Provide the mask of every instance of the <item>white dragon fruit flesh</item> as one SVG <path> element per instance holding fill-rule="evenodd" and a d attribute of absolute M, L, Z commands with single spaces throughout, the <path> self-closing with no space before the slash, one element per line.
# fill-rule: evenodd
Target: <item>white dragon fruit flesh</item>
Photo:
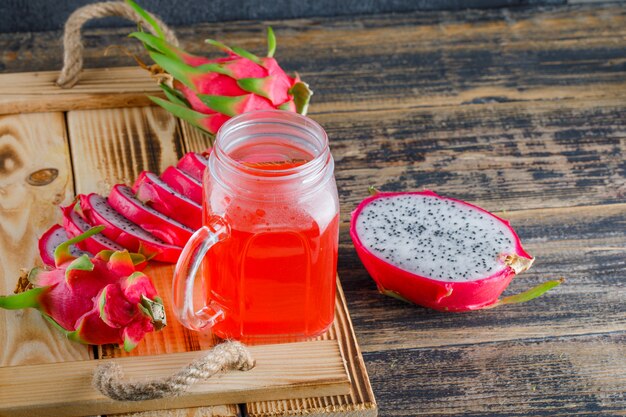
<path fill-rule="evenodd" d="M 383 293 L 434 309 L 448 311 L 464 311 L 529 300 L 558 285 L 561 281 L 550 281 L 519 295 L 497 300 L 515 275 L 524 271 L 532 265 L 534 258 L 523 249 L 519 238 L 508 222 L 478 207 L 462 201 L 440 196 L 431 191 L 402 193 L 378 193 L 364 200 L 352 215 L 350 232 L 358 254 L 364 265 Z"/>

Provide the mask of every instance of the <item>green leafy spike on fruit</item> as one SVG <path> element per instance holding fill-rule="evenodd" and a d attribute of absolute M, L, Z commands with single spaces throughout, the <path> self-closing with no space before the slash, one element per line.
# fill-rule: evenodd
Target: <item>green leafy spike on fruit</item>
<path fill-rule="evenodd" d="M 205 43 L 209 44 L 216 47 L 225 52 L 232 54 L 234 54 L 234 52 L 231 48 L 224 44 L 218 41 L 211 39 L 205 39 Z"/>
<path fill-rule="evenodd" d="M 189 108 L 190 106 L 187 100 L 176 90 L 170 87 L 166 84 L 162 83 L 160 86 L 166 96 L 169 100 L 171 102 L 180 106 Z"/>
<path fill-rule="evenodd" d="M 72 261 L 67 267 L 65 273 L 65 279 L 69 282 L 71 275 L 71 271 L 75 270 L 84 271 L 93 271 L 94 265 L 87 254 L 84 254 Z"/>
<path fill-rule="evenodd" d="M 248 92 L 256 94 L 271 100 L 271 96 L 270 92 L 266 88 L 270 83 L 274 77 L 273 76 L 269 76 L 264 78 L 244 78 L 237 80 L 237 84 L 244 90 Z"/>
<path fill-rule="evenodd" d="M 66 262 L 76 258 L 70 253 L 70 246 L 74 244 L 78 243 L 92 236 L 101 232 L 106 227 L 102 226 L 96 226 L 98 227 L 93 227 L 81 234 L 60 244 L 55 250 L 54 255 L 55 263 L 57 267 Z"/>
<path fill-rule="evenodd" d="M 296 107 L 296 111 L 302 115 L 306 115 L 310 101 L 310 99 L 313 94 L 307 83 L 301 81 L 294 84 L 288 92 L 293 95 Z"/>
<path fill-rule="evenodd" d="M 191 66 L 179 60 L 157 53 L 150 53 L 151 58 L 161 67 L 170 74 L 177 80 L 189 87 L 195 90 L 196 86 L 193 81 L 191 76 L 202 76 L 208 72 L 213 72 L 225 75 L 232 75 L 231 71 L 230 71 L 222 65 L 215 63 L 204 64 L 196 67 Z"/>
<path fill-rule="evenodd" d="M 151 26 L 160 38 L 165 39 L 164 33 L 154 18 L 136 3 L 132 0 L 126 0 L 127 4 L 140 16 Z"/>
<path fill-rule="evenodd" d="M 205 130 L 204 126 L 202 125 L 201 120 L 209 116 L 195 111 L 181 105 L 175 104 L 159 97 L 149 96 L 150 101 L 151 100 L 169 112 L 182 119 L 188 122 L 194 126 L 199 128 Z"/>
<path fill-rule="evenodd" d="M 268 26 L 267 31 L 267 36 L 268 50 L 267 57 L 273 57 L 275 53 L 276 47 L 276 38 L 273 30 L 271 26 Z"/>
<path fill-rule="evenodd" d="M 5 296 L 0 296 L 0 308 L 11 310 L 30 308 L 39 308 L 42 294 L 47 291 L 47 287 L 38 287 L 17 294 Z"/>
<path fill-rule="evenodd" d="M 182 56 L 185 52 L 167 42 L 166 40 L 145 32 L 132 32 L 129 36 L 137 39 L 141 41 L 146 47 L 150 47 L 152 51 L 155 51 L 170 58 L 180 60 Z"/>
<path fill-rule="evenodd" d="M 489 308 L 495 307 L 499 305 L 514 304 L 526 302 L 538 297 L 542 295 L 553 288 L 563 283 L 566 280 L 563 278 L 559 278 L 561 279 L 548 281 L 538 285 L 528 290 L 521 293 L 510 296 L 505 297 L 499 300 L 493 305 L 488 307 Z"/>
<path fill-rule="evenodd" d="M 263 63 L 261 59 L 257 56 L 242 48 L 236 46 L 231 48 L 233 52 L 240 56 L 245 58 L 260 65 L 264 64 Z"/>
<path fill-rule="evenodd" d="M 203 94 L 198 94 L 198 96 L 203 103 L 208 107 L 213 110 L 219 113 L 224 114 L 228 116 L 234 116 L 238 114 L 237 110 L 237 106 L 239 105 L 249 97 L 247 95 L 230 97 L 226 96 L 207 95 Z"/>

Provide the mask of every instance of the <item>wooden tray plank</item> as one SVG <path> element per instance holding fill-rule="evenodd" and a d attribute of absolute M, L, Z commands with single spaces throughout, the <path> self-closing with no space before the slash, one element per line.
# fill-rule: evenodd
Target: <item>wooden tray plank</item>
<path fill-rule="evenodd" d="M 106 69 L 87 69 L 82 72 L 80 82 L 71 89 L 62 89 L 55 84 L 59 71 L 39 72 L 13 73 L 1 75 L 2 82 L 7 83 L 0 88 L 0 114 L 8 114 L 53 111 L 63 111 L 79 109 L 90 109 L 144 106 L 151 103 L 145 93 L 160 95 L 160 89 L 155 81 L 151 79 L 146 71 L 138 67 L 123 67 Z"/>
<path fill-rule="evenodd" d="M 336 394 L 350 392 L 350 381 L 337 343 L 329 340 L 257 346 L 248 346 L 257 364 L 252 370 L 245 372 L 230 371 L 193 385 L 185 395 L 159 400 L 121 402 L 108 399 L 90 385 L 95 366 L 112 360 L 80 361 L 50 364 L 0 368 L 0 416 L 13 416 L 54 415 L 59 417 L 80 416 L 96 413 L 103 414 L 188 407 L 226 403 L 238 403 L 252 400 L 277 398 Z M 121 367 L 128 380 L 163 378 L 178 370 L 199 356 L 197 352 L 184 352 L 163 355 L 113 359 Z M 41 375 L 48 376 L 42 380 Z"/>
<path fill-rule="evenodd" d="M 328 332 L 318 338 L 320 340 L 338 340 L 342 355 L 345 359 L 352 384 L 350 393 L 345 395 L 255 402 L 246 404 L 246 414 L 252 417 L 263 417 L 292 415 L 323 416 L 345 416 L 372 417 L 377 415 L 377 407 L 373 393 L 351 323 L 343 290 L 338 278 L 337 283 L 337 295 L 335 313 L 335 321 Z M 211 143 L 210 138 L 186 123 L 182 122 L 183 143 L 187 151 L 203 152 Z"/>
<path fill-rule="evenodd" d="M 197 128 L 182 120 L 179 120 L 181 127 L 183 141 L 185 148 L 186 152 L 192 151 L 201 153 L 209 149 L 212 145 L 213 139 L 208 135 L 202 132 Z"/>
<path fill-rule="evenodd" d="M 337 285 L 336 315 L 335 322 L 329 331 L 317 339 L 322 340 L 338 340 L 342 355 L 345 359 L 351 382 L 350 393 L 342 395 L 256 402 L 246 404 L 247 415 L 251 417 L 298 416 L 304 415 L 318 417 L 338 416 L 373 417 L 377 416 L 377 406 L 373 392 L 351 322 L 344 294 L 339 279 Z"/>
<path fill-rule="evenodd" d="M 174 118 L 161 108 L 155 107 L 71 111 L 67 113 L 68 128 L 73 159 L 76 188 L 77 193 L 97 192 L 106 196 L 113 184 L 118 183 L 132 184 L 142 170 L 149 170 L 159 173 L 169 165 L 174 164 L 182 154 L 178 124 Z"/>
<path fill-rule="evenodd" d="M 159 173 L 169 165 L 174 163 L 184 154 L 178 122 L 162 109 L 155 107 L 140 108 L 109 109 L 69 111 L 67 115 L 75 176 L 82 179 L 76 185 L 77 193 L 98 192 L 106 195 L 113 184 L 120 183 L 131 184 L 141 170 L 152 170 Z M 164 298 L 169 325 L 162 331 L 149 334 L 132 352 L 128 353 L 113 345 L 102 346 L 98 348 L 99 358 L 152 355 L 167 353 L 194 351 L 211 348 L 215 343 L 211 336 L 202 336 L 188 330 L 176 321 L 170 307 L 171 303 L 170 285 L 173 266 L 150 264 L 145 272 L 151 276 L 160 295 Z M 198 416 L 235 416 L 239 413 L 237 405 L 222 405 L 218 407 L 203 407 L 185 410 L 167 411 L 173 416 L 183 415 Z M 76 155 L 83 155 L 79 159 Z"/>
<path fill-rule="evenodd" d="M 58 205 L 71 201 L 73 190 L 71 164 L 63 113 L 41 113 L 0 117 L 0 252 L 2 259 L 0 266 L 0 294 L 13 293 L 21 269 L 41 264 L 37 244 L 38 238 L 61 217 Z M 91 350 L 86 346 L 68 342 L 58 331 L 50 327 L 37 311 L 30 309 L 23 311 L 12 311 L 0 310 L 0 367 L 89 359 Z M 31 174 L 43 169 L 57 170 L 58 176 L 41 177 L 54 180 L 46 184 L 32 185 L 27 180 Z"/>

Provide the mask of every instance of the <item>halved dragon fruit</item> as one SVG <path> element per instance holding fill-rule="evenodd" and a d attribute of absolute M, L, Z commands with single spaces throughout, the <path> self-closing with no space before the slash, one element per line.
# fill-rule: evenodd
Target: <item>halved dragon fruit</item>
<path fill-rule="evenodd" d="M 175 167 L 170 166 L 162 173 L 160 178 L 169 186 L 176 191 L 188 197 L 198 204 L 202 204 L 202 183 Z"/>
<path fill-rule="evenodd" d="M 117 184 L 112 189 L 107 199 L 110 206 L 129 220 L 141 227 L 148 232 L 167 243 L 179 246 L 184 246 L 194 232 L 192 229 L 168 217 L 154 209 L 144 204 L 136 198 L 131 188 L 121 184 Z"/>
<path fill-rule="evenodd" d="M 447 311 L 466 311 L 525 301 L 540 295 L 563 281 L 550 281 L 524 293 L 498 300 L 499 296 L 509 284 L 513 277 L 529 268 L 535 259 L 522 248 L 520 240 L 508 222 L 474 205 L 458 200 L 440 196 L 431 191 L 401 193 L 378 193 L 364 200 L 352 214 L 350 233 L 359 257 L 382 293 L 427 307 Z"/>
<path fill-rule="evenodd" d="M 77 213 L 76 208 L 78 200 L 76 200 L 66 207 L 62 207 L 63 217 L 63 226 L 69 238 L 75 238 L 87 232 L 92 226 Z M 81 239 L 76 244 L 79 248 L 93 254 L 96 254 L 103 250 L 110 251 L 123 251 L 124 247 L 112 241 L 101 233 L 97 233 Z"/>
<path fill-rule="evenodd" d="M 148 171 L 143 171 L 138 178 L 133 186 L 137 199 L 169 217 L 195 230 L 199 229 L 202 225 L 202 206 L 186 196 L 179 193 L 170 187 L 155 174 Z"/>
<path fill-rule="evenodd" d="M 54 253 L 57 247 L 70 239 L 65 230 L 61 225 L 55 224 L 44 233 L 38 242 L 40 256 L 45 265 L 55 266 Z M 75 257 L 79 257 L 84 254 L 92 256 L 90 253 L 80 250 L 76 245 L 70 245 L 69 248 L 70 254 Z"/>
<path fill-rule="evenodd" d="M 202 182 L 203 178 L 204 171 L 207 167 L 208 159 L 204 155 L 209 153 L 200 154 L 195 152 L 189 152 L 182 157 L 177 163 L 176 167 L 190 176 L 200 182 Z"/>
<path fill-rule="evenodd" d="M 80 204 L 83 212 L 86 218 L 92 226 L 104 225 L 103 234 L 132 252 L 138 252 L 145 255 L 149 258 L 158 261 L 173 263 L 177 261 L 183 248 L 168 244 L 144 230 L 136 224 L 128 220 L 110 206 L 107 202 L 105 198 L 97 194 L 93 193 L 88 195 L 80 195 Z"/>

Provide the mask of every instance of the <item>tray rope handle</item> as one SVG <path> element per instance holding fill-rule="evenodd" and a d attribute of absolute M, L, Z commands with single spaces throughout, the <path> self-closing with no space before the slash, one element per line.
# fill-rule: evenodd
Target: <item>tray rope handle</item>
<path fill-rule="evenodd" d="M 79 8 L 72 13 L 66 22 L 64 27 L 63 44 L 64 52 L 63 63 L 63 67 L 56 82 L 57 85 L 63 88 L 71 88 L 78 82 L 80 73 L 83 66 L 83 46 L 81 32 L 82 26 L 88 21 L 99 18 L 114 16 L 121 17 L 137 23 L 156 35 L 153 28 L 124 1 L 111 1 L 109 2 L 100 2 L 87 5 Z M 177 46 L 179 45 L 178 39 L 173 31 L 160 19 L 154 15 L 148 12 L 161 28 L 168 42 Z"/>
<path fill-rule="evenodd" d="M 216 346 L 203 356 L 197 359 L 170 376 L 160 379 L 141 381 L 124 381 L 124 375 L 119 365 L 114 362 L 109 362 L 99 365 L 95 370 L 92 382 L 93 386 L 104 395 L 112 399 L 120 401 L 136 401 L 156 399 L 180 395 L 198 381 L 207 379 L 221 371 L 232 369 L 244 371 L 252 369 L 255 363 L 248 349 L 241 343 L 234 341 L 227 341 Z"/>

